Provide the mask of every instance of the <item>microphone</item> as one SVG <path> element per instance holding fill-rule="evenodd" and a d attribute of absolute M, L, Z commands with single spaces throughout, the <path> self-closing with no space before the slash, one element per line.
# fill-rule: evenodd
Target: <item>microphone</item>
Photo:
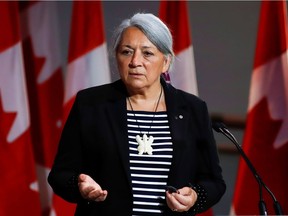
<path fill-rule="evenodd" d="M 263 198 L 263 186 L 272 198 L 274 205 L 275 214 L 278 215 L 283 215 L 282 209 L 280 204 L 270 189 L 268 188 L 259 175 L 251 162 L 239 144 L 237 140 L 234 136 L 227 128 L 222 122 L 213 122 L 212 125 L 213 128 L 216 132 L 221 133 L 231 141 L 236 147 L 238 151 L 243 158 L 250 170 L 254 176 L 258 184 L 259 188 L 259 202 L 258 206 L 260 214 L 261 215 L 267 215 L 267 210 L 265 202 Z"/>

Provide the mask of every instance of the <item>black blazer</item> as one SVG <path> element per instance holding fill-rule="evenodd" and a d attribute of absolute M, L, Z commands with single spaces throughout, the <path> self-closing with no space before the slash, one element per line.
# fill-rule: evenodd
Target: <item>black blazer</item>
<path fill-rule="evenodd" d="M 129 166 L 129 153 L 128 144 L 126 96 L 128 95 L 123 81 L 119 80 L 113 83 L 83 90 L 79 92 L 63 130 L 54 164 L 48 178 L 49 183 L 57 195 L 70 202 L 77 202 L 76 215 L 87 216 L 91 215 L 124 216 L 132 215 L 132 190 Z M 225 191 L 226 187 L 222 177 L 222 172 L 219 161 L 206 104 L 196 96 L 178 90 L 161 80 L 164 92 L 173 145 L 173 159 L 167 184 L 180 188 L 192 184 L 200 184 L 207 191 L 207 200 L 201 211 L 206 210 L 219 201 Z M 103 189 L 109 190 L 107 198 L 104 202 L 89 202 L 81 197 L 77 185 L 77 175 L 81 173 L 89 174 Z M 167 208 L 165 215 L 179 215 L 179 213 L 172 212 Z"/>

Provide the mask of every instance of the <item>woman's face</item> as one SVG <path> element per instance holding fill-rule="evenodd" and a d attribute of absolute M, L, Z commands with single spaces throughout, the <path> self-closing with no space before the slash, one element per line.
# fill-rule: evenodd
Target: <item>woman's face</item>
<path fill-rule="evenodd" d="M 170 59 L 166 58 L 156 47 L 145 35 L 142 31 L 135 27 L 129 27 L 123 32 L 121 41 L 116 52 L 116 56 L 118 67 L 119 72 L 121 78 L 128 88 L 136 90 L 141 90 L 155 86 L 159 87 L 159 81 L 161 73 L 167 71 L 169 67 Z"/>

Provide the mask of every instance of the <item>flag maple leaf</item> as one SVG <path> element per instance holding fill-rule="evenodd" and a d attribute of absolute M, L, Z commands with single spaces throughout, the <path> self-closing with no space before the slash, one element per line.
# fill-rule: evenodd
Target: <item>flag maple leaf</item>
<path fill-rule="evenodd" d="M 16 117 L 16 112 L 5 112 L 5 111 L 3 107 L 1 95 L 0 93 L 0 129 L 1 127 L 0 134 L 0 138 L 1 148 L 4 148 L 5 145 L 9 144 L 7 141 L 7 137 L 9 132 Z"/>
<path fill-rule="evenodd" d="M 283 203 L 282 198 L 286 196 L 287 191 L 283 190 L 282 188 L 286 183 L 288 177 L 288 173 L 283 173 L 283 166 L 287 166 L 284 169 L 288 170 L 287 158 L 288 152 L 288 143 L 277 149 L 270 143 L 274 143 L 283 123 L 283 120 L 273 120 L 269 111 L 269 106 L 267 98 L 263 98 L 250 112 L 248 118 L 246 132 L 244 139 L 244 143 L 253 140 L 254 142 L 249 146 L 244 144 L 243 149 L 251 160 L 262 180 L 266 183 L 270 190 L 272 190 L 280 203 Z M 240 193 L 249 194 L 249 202 L 246 202 L 247 197 L 243 196 L 235 197 L 234 202 L 242 204 L 234 209 L 239 215 L 250 214 L 252 212 L 258 212 L 258 206 L 259 198 L 257 180 L 256 182 L 251 172 L 247 172 L 246 164 L 241 161 L 238 174 L 246 181 L 239 181 L 238 185 L 235 190 L 235 194 Z M 268 194 L 264 192 L 264 197 L 267 207 L 270 211 L 270 214 L 273 210 L 273 205 L 271 197 Z M 274 182 L 277 181 L 277 184 L 267 184 L 267 182 Z M 257 152 L 257 158 L 252 156 Z M 280 162 L 282 166 L 277 166 Z M 281 178 L 276 178 L 281 174 Z M 286 174 L 286 178 L 282 177 Z M 253 188 L 256 190 L 251 190 Z"/>

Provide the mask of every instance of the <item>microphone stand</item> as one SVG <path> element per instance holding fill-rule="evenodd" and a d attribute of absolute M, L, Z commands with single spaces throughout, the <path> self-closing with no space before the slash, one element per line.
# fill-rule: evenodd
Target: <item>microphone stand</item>
<path fill-rule="evenodd" d="M 272 192 L 266 185 L 262 180 L 251 162 L 239 144 L 237 140 L 234 136 L 226 127 L 223 123 L 217 123 L 213 122 L 213 128 L 216 132 L 220 132 L 221 133 L 226 137 L 234 144 L 246 163 L 250 170 L 253 174 L 259 186 L 259 202 L 258 206 L 260 214 L 261 215 L 267 215 L 267 210 L 265 202 L 263 198 L 263 187 L 265 188 L 268 193 L 269 193 L 273 200 L 274 206 L 274 208 L 276 215 L 283 215 L 282 209 L 279 202 L 278 202 L 276 198 Z"/>

